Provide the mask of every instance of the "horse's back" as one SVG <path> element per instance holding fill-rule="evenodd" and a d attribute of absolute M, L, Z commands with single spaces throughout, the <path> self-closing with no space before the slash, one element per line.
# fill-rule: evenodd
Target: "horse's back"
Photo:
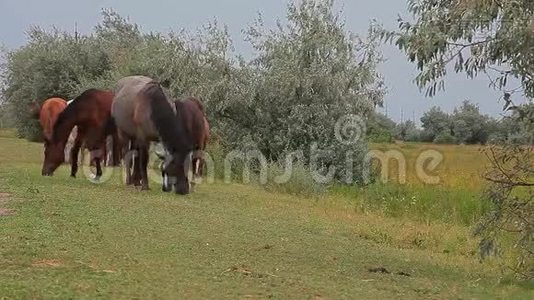
<path fill-rule="evenodd" d="M 182 118 L 185 121 L 185 125 L 193 140 L 197 150 L 204 150 L 209 136 L 209 125 L 207 120 L 205 116 L 204 107 L 201 101 L 195 97 L 191 97 L 185 99 L 181 101 L 179 100 L 175 101 L 177 111 L 181 109 Z"/>
<path fill-rule="evenodd" d="M 101 107 L 101 110 L 105 112 L 107 116 L 112 115 L 111 114 L 112 105 L 114 97 L 114 92 L 110 91 L 99 90 L 95 92 L 95 96 Z"/>
<path fill-rule="evenodd" d="M 118 81 L 112 106 L 112 114 L 119 129 L 131 137 L 142 138 L 151 138 L 158 137 L 150 118 L 150 106 L 146 99 L 139 97 L 140 92 L 145 88 L 148 83 L 153 82 L 153 79 L 145 76 L 129 76 Z M 143 136 L 138 136 L 142 134 Z"/>
<path fill-rule="evenodd" d="M 65 109 L 67 105 L 66 101 L 60 98 L 51 98 L 44 101 L 39 116 L 39 120 L 43 130 L 43 134 L 45 139 L 49 140 L 52 138 L 53 128 L 57 120 L 60 113 Z"/>

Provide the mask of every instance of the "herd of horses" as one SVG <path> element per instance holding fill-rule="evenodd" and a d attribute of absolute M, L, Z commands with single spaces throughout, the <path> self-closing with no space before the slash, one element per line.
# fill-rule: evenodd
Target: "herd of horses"
<path fill-rule="evenodd" d="M 107 163 L 114 166 L 120 165 L 122 160 L 126 173 L 126 185 L 140 186 L 142 190 L 149 190 L 148 173 L 149 150 L 152 142 L 160 142 L 166 151 L 157 154 L 163 162 L 160 167 L 162 175 L 162 189 L 167 192 L 172 191 L 184 195 L 190 192 L 192 182 L 201 175 L 204 162 L 203 154 L 209 138 L 209 126 L 202 101 L 194 97 L 178 100 L 171 100 L 160 84 L 147 76 L 129 76 L 119 80 L 114 91 L 91 89 L 85 91 L 69 103 L 61 98 L 50 98 L 40 105 L 34 103 L 32 110 L 42 126 L 44 142 L 44 160 L 42 170 L 42 176 L 52 176 L 56 169 L 67 160 L 71 165 L 71 176 L 76 177 L 80 149 L 87 148 L 90 153 L 90 163 L 96 167 L 96 180 L 102 176 L 102 165 Z M 190 170 L 193 178 L 189 180 Z M 107 159 L 109 152 L 111 157 Z"/>

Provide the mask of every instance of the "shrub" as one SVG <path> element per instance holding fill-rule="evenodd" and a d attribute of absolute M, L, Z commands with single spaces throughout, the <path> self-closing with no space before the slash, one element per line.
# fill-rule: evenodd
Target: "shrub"
<path fill-rule="evenodd" d="M 286 193 L 308 196 L 316 196 L 326 192 L 326 185 L 318 183 L 314 180 L 308 168 L 302 163 L 298 162 L 292 166 L 292 170 L 289 178 L 282 180 L 278 177 L 283 175 L 286 171 L 284 162 L 273 162 L 269 164 L 268 171 L 268 181 L 265 186 L 268 190 L 279 191 Z"/>
<path fill-rule="evenodd" d="M 440 132 L 435 138 L 433 142 L 437 144 L 455 144 L 456 142 L 456 140 L 454 136 L 447 132 Z"/>

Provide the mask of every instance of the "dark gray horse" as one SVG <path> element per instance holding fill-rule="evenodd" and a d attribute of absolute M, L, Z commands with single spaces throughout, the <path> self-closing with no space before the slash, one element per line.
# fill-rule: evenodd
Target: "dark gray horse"
<path fill-rule="evenodd" d="M 177 179 L 174 185 L 176 192 L 180 194 L 189 194 L 189 183 L 185 169 L 186 160 L 193 148 L 193 144 L 185 127 L 176 115 L 175 107 L 168 99 L 160 85 L 150 78 L 143 76 L 131 76 L 121 79 L 118 83 L 112 107 L 112 115 L 117 126 L 123 149 L 127 184 L 141 185 L 143 190 L 148 190 L 148 178 L 147 169 L 150 143 L 154 141 L 160 141 L 168 154 L 165 160 L 164 171 Z M 127 153 L 133 151 L 137 153 L 134 159 Z"/>

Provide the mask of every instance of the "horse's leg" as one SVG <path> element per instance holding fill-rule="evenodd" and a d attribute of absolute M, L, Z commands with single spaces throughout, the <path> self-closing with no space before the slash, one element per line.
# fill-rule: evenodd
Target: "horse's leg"
<path fill-rule="evenodd" d="M 133 157 L 133 152 L 131 151 L 125 151 L 124 157 L 124 164 L 126 175 L 126 184 L 129 185 L 133 185 L 132 171 Z M 130 149 L 130 147 L 126 148 L 129 149 Z"/>
<path fill-rule="evenodd" d="M 104 138 L 104 140 L 102 144 L 102 152 L 101 165 L 106 166 L 108 166 L 107 153 L 107 138 Z"/>
<path fill-rule="evenodd" d="M 142 166 L 140 158 L 142 149 L 142 147 L 136 146 L 135 149 L 133 160 L 133 170 L 132 179 L 134 186 L 141 186 L 142 176 Z"/>
<path fill-rule="evenodd" d="M 139 165 L 139 169 L 141 177 L 141 182 L 142 190 L 149 190 L 148 176 L 148 172 L 147 172 L 149 156 L 148 149 L 149 146 L 143 145 L 138 148 L 138 150 L 139 156 L 138 154 L 140 164 Z"/>
<path fill-rule="evenodd" d="M 133 160 L 134 167 L 133 165 L 133 170 L 132 179 L 134 183 L 134 186 L 142 186 L 143 172 L 143 164 L 141 158 L 141 153 L 146 146 L 143 142 L 136 141 L 135 143 L 132 143 L 132 147 L 136 148 L 135 149 L 135 155 Z"/>
<path fill-rule="evenodd" d="M 78 129 L 78 133 L 74 142 L 74 144 L 71 150 L 71 156 L 70 154 L 71 160 L 71 177 L 75 178 L 78 170 L 78 158 L 79 152 L 83 142 L 84 137 L 84 133 Z"/>
<path fill-rule="evenodd" d="M 103 141 L 100 148 L 95 151 L 95 155 L 94 159 L 96 168 L 96 178 L 94 179 L 98 180 L 101 177 L 103 173 L 102 168 L 102 164 L 106 165 L 105 164 L 106 156 L 106 145 L 105 141 Z"/>
<path fill-rule="evenodd" d="M 193 173 L 192 171 L 193 178 L 192 183 L 198 183 L 198 179 L 202 177 L 203 161 L 203 150 L 196 150 L 193 155 L 192 164 Z"/>
<path fill-rule="evenodd" d="M 192 179 L 191 181 L 192 185 L 196 184 L 197 180 L 198 176 L 199 178 L 198 168 L 199 162 L 199 158 L 195 156 L 193 156 L 192 161 Z"/>
<path fill-rule="evenodd" d="M 94 158 L 94 161 L 96 169 L 96 175 L 95 179 L 97 180 L 101 177 L 103 173 L 102 169 L 101 164 L 102 159 L 98 156 Z"/>
<path fill-rule="evenodd" d="M 118 128 L 116 136 L 117 137 L 114 143 L 114 148 L 116 144 L 117 151 L 121 150 L 121 155 L 124 162 L 124 168 L 126 180 L 126 185 L 131 185 L 132 183 L 131 173 L 132 163 L 132 154 L 130 150 L 131 139 L 127 135 L 126 133 L 119 129 Z"/>

